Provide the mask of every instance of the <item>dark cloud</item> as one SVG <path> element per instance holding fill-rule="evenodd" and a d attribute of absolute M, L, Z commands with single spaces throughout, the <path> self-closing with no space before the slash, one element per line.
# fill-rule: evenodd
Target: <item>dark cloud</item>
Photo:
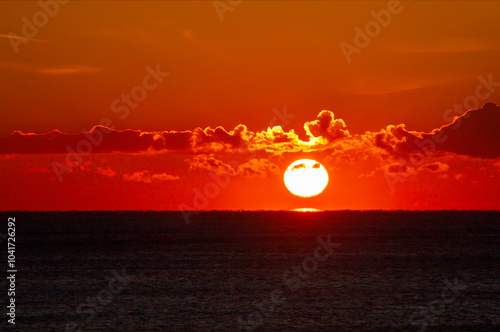
<path fill-rule="evenodd" d="M 449 165 L 446 164 L 441 162 L 434 162 L 434 163 L 423 165 L 418 169 L 426 170 L 432 172 L 443 172 L 448 170 L 449 169 Z"/>
<path fill-rule="evenodd" d="M 280 168 L 266 159 L 253 159 L 245 163 L 238 166 L 238 173 L 240 176 L 254 178 L 252 177 L 256 177 L 265 178 L 268 174 L 277 175 L 281 173 Z"/>
<path fill-rule="evenodd" d="M 132 173 L 127 173 L 123 174 L 123 180 L 128 181 L 148 183 L 150 183 L 154 181 L 174 181 L 179 179 L 179 176 L 174 176 L 169 174 L 163 173 L 157 173 L 153 174 L 147 170 L 142 170 L 144 171 L 139 171 Z"/>
<path fill-rule="evenodd" d="M 387 172 L 392 173 L 407 173 L 411 170 L 410 169 L 406 164 L 391 164 L 387 166 Z"/>
<path fill-rule="evenodd" d="M 193 133 L 193 139 L 195 147 L 202 146 L 211 143 L 224 143 L 229 145 L 232 147 L 239 147 L 243 145 L 247 142 L 246 135 L 248 131 L 246 126 L 240 124 L 233 130 L 228 132 L 224 128 L 220 126 L 213 129 L 209 127 L 204 129 L 196 128 Z"/>
<path fill-rule="evenodd" d="M 194 171 L 200 170 L 205 171 L 210 171 L 219 174 L 223 174 L 223 173 L 232 175 L 236 173 L 236 171 L 234 167 L 216 158 L 215 158 L 214 154 L 206 155 L 208 154 L 201 154 L 197 155 L 191 159 L 186 159 L 187 162 L 189 162 L 189 170 Z"/>
<path fill-rule="evenodd" d="M 189 170 L 194 171 L 206 171 L 218 174 L 226 174 L 232 176 L 238 176 L 254 178 L 255 177 L 265 178 L 269 174 L 280 174 L 280 168 L 275 164 L 266 159 L 259 159 L 255 158 L 248 161 L 240 163 L 235 160 L 232 160 L 225 162 L 216 158 L 213 153 L 209 155 L 203 154 L 199 154 L 190 159 L 186 159 L 189 163 Z"/>
<path fill-rule="evenodd" d="M 429 133 L 425 133 L 407 130 L 405 124 L 391 125 L 377 132 L 367 132 L 362 138 L 371 141 L 373 145 L 383 150 L 389 155 L 409 159 L 411 155 L 427 155 L 442 152 L 450 152 L 473 157 L 488 158 L 495 158 L 500 157 L 500 119 L 500 107 L 490 102 L 479 109 L 471 110 L 460 116 L 455 117 L 453 122 L 436 129 Z"/>
<path fill-rule="evenodd" d="M 15 131 L 9 136 L 0 140 L 0 154 L 27 154 L 50 153 L 60 154 L 69 153 L 78 153 L 82 154 L 97 153 L 120 151 L 121 152 L 135 152 L 144 151 L 152 148 L 154 143 L 153 134 L 134 130 L 125 130 L 121 131 L 115 130 L 102 126 L 96 126 L 88 132 L 84 132 L 77 134 L 69 134 L 56 130 L 46 133 L 38 134 Z"/>
<path fill-rule="evenodd" d="M 416 150 L 415 141 L 419 139 L 419 132 L 412 132 L 407 130 L 405 124 L 400 124 L 398 125 L 390 125 L 385 128 L 377 132 L 367 132 L 361 136 L 361 139 L 366 142 L 377 148 L 379 148 L 382 156 L 405 157 L 407 158 L 408 154 Z"/>
<path fill-rule="evenodd" d="M 453 122 L 442 127 L 430 135 L 424 135 L 424 139 L 430 139 L 436 142 L 436 149 L 474 157 L 487 158 L 495 158 L 500 157 L 500 107 L 492 103 L 487 103 L 481 109 L 467 111 L 463 116 L 456 117 Z"/>
<path fill-rule="evenodd" d="M 303 163 L 299 163 L 301 164 L 297 164 L 293 166 L 291 170 L 293 170 L 291 171 L 299 169 L 303 168 L 306 168 L 306 165 Z"/>
<path fill-rule="evenodd" d="M 259 151 L 265 154 L 279 156 L 284 153 L 311 152 L 333 153 L 348 159 L 365 158 L 369 155 L 377 156 L 386 159 L 392 158 L 409 160 L 417 155 L 426 155 L 444 152 L 449 152 L 473 157 L 490 158 L 500 157 L 500 131 L 498 127 L 500 120 L 500 106 L 489 103 L 479 109 L 467 111 L 464 115 L 455 118 L 453 122 L 427 133 L 408 130 L 404 124 L 390 125 L 376 132 L 367 132 L 362 135 L 350 135 L 343 120 L 334 118 L 334 114 L 329 111 L 321 111 L 316 119 L 305 123 L 304 128 L 309 137 L 309 141 L 301 141 L 294 130 L 284 131 L 279 125 L 260 132 L 249 131 L 245 125 L 241 124 L 229 131 L 222 127 L 210 128 L 197 128 L 191 131 L 163 131 L 149 132 L 129 129 L 118 130 L 99 125 L 86 132 L 71 134 L 55 130 L 43 134 L 13 132 L 10 136 L 0 139 L 0 154 L 59 154 L 76 153 L 84 155 L 91 153 L 148 153 L 178 151 L 209 155 L 222 152 L 252 153 Z"/>
<path fill-rule="evenodd" d="M 165 131 L 160 134 L 162 139 L 158 139 L 158 135 L 154 137 L 156 138 L 155 142 L 159 142 L 155 146 L 155 150 L 160 150 L 164 149 L 171 150 L 189 150 L 192 146 L 193 142 L 192 141 L 192 131 Z"/>

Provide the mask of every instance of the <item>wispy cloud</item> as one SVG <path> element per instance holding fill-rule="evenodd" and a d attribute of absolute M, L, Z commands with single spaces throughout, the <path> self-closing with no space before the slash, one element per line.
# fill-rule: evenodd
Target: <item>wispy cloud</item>
<path fill-rule="evenodd" d="M 48 42 L 48 40 L 45 40 L 33 38 L 29 38 L 21 36 L 14 34 L 1 34 L 0 32 L 0 38 L 12 39 L 28 41 L 43 42 Z"/>
<path fill-rule="evenodd" d="M 179 179 L 179 176 L 174 176 L 169 174 L 163 173 L 159 173 L 153 174 L 148 171 L 149 170 L 143 170 L 145 171 L 141 171 L 135 172 L 130 174 L 130 173 L 123 174 L 123 180 L 128 181 L 150 183 L 155 180 L 160 181 L 174 181 Z"/>
<path fill-rule="evenodd" d="M 414 90 L 449 85 L 459 80 L 464 80 L 468 78 L 466 75 L 452 74 L 448 75 L 434 75 L 418 78 L 409 78 L 402 82 L 398 81 L 396 78 L 392 81 L 380 80 L 379 77 L 369 78 L 368 77 L 362 80 L 353 81 L 349 83 L 345 83 L 341 91 L 347 94 L 362 95 L 377 95 L 392 94 Z"/>
<path fill-rule="evenodd" d="M 90 73 L 102 71 L 102 69 L 94 67 L 79 65 L 68 65 L 70 66 L 60 67 L 44 68 L 40 68 L 36 71 L 43 74 L 54 75 L 62 75 L 75 74 Z"/>
<path fill-rule="evenodd" d="M 419 45 L 415 44 L 411 45 L 397 45 L 394 50 L 399 53 L 461 53 L 484 52 L 491 52 L 500 51 L 500 47 L 498 45 L 479 40 L 465 39 L 449 39 L 451 40 L 440 41 L 439 43 L 435 42 L 427 42 Z"/>
<path fill-rule="evenodd" d="M 31 72 L 42 74 L 51 75 L 64 75 L 79 74 L 92 73 L 102 71 L 102 69 L 100 68 L 82 65 L 75 65 L 75 64 L 56 66 L 38 66 L 30 64 L 16 63 L 0 63 L 0 67 L 9 69 L 13 69 Z"/>

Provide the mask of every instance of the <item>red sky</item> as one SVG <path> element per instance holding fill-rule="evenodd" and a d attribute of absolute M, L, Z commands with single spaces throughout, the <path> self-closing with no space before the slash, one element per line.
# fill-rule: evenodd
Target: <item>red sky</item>
<path fill-rule="evenodd" d="M 51 7 L 46 15 L 38 2 L 0 2 L 0 106 L 4 116 L 0 128 L 1 210 L 136 209 L 288 209 L 309 207 L 323 209 L 499 209 L 500 152 L 499 147 L 500 82 L 498 2 L 466 2 L 306 1 L 282 2 L 244 1 L 223 12 L 210 1 L 186 1 L 118 2 L 76 1 Z M 307 199 L 291 195 L 283 184 L 283 172 L 293 160 L 312 157 L 324 165 L 331 179 L 322 195 Z M 361 44 L 356 27 L 363 29 L 377 26 Z M 374 23 L 375 17 L 385 17 L 387 24 Z M 358 50 L 346 56 L 345 45 Z M 24 25 L 37 23 L 33 31 Z"/>

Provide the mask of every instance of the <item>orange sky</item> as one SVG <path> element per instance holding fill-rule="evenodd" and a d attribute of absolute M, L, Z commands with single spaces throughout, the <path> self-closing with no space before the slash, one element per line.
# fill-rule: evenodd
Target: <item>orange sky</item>
<path fill-rule="evenodd" d="M 500 159 L 498 130 L 500 109 L 489 103 L 500 104 L 500 28 L 497 22 L 499 2 L 381 1 L 244 1 L 221 13 L 230 4 L 223 1 L 218 13 L 212 1 L 179 1 L 123 2 L 71 1 L 67 3 L 18 1 L 0 2 L 0 106 L 4 116 L 0 126 L 0 166 L 2 185 L 0 209 L 184 209 L 284 209 L 308 207 L 326 209 L 498 209 Z M 307 199 L 292 196 L 283 185 L 283 172 L 294 159 L 313 158 L 322 163 L 330 174 L 330 183 L 322 195 Z M 356 26 L 366 33 L 367 24 L 379 29 L 369 32 L 367 45 L 358 48 Z M 349 44 L 359 50 L 346 58 L 341 46 Z M 389 12 L 391 21 L 382 26 L 374 21 L 376 16 L 382 17 Z M 450 126 L 445 126 L 469 109 L 476 109 Z M 216 191 L 207 197 L 206 188 Z M 76 153 L 68 157 L 68 149 Z"/>

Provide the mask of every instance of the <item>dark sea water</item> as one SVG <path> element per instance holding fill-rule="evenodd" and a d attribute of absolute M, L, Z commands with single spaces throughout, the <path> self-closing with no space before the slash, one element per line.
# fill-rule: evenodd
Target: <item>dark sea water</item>
<path fill-rule="evenodd" d="M 16 217 L 16 331 L 238 331 L 484 331 L 500 331 L 500 212 L 339 212 L 206 212 L 191 216 L 189 225 L 178 212 L 55 212 L 36 213 L 2 212 L 2 231 L 5 235 L 8 217 Z M 2 282 L 3 305 L 7 304 L 6 292 L 7 284 L 4 276 Z M 8 326 L 4 308 L 2 330 L 15 330 Z M 2 250 L 2 266 L 6 266 L 6 250 Z M 6 239 L 2 238 L 2 247 L 6 248 Z"/>

